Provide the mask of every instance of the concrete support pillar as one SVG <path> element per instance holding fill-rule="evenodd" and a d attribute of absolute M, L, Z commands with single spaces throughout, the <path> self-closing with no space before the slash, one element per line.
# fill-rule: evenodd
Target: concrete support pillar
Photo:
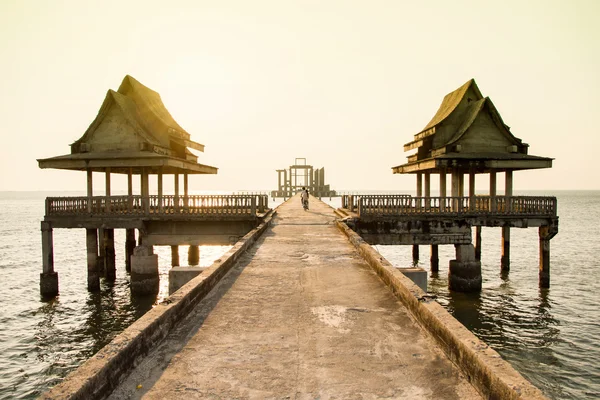
<path fill-rule="evenodd" d="M 481 291 L 482 284 L 481 267 L 481 263 L 475 259 L 475 250 L 472 244 L 466 245 L 455 245 L 456 253 L 456 259 L 449 262 L 449 289 L 458 292 L 476 292 Z"/>
<path fill-rule="evenodd" d="M 136 247 L 131 258 L 131 290 L 133 295 L 157 295 L 159 288 L 158 256 L 154 254 L 152 246 L 146 246 L 142 245 Z"/>
<path fill-rule="evenodd" d="M 52 297 L 58 295 L 58 274 L 54 271 L 53 248 L 53 230 L 51 225 L 49 222 L 41 221 L 42 245 L 42 265 L 43 271 L 40 275 L 40 292 L 42 296 Z"/>
<path fill-rule="evenodd" d="M 87 202 L 88 200 L 87 209 L 87 213 L 91 213 L 93 209 L 92 207 L 93 203 L 93 174 L 92 170 L 88 168 L 87 171 Z"/>
<path fill-rule="evenodd" d="M 548 227 L 540 227 L 539 230 L 539 286 L 542 288 L 550 288 L 550 241 L 548 233 L 549 230 Z"/>
<path fill-rule="evenodd" d="M 431 253 L 430 260 L 431 272 L 438 272 L 439 270 L 439 260 L 438 245 L 431 245 Z"/>
<path fill-rule="evenodd" d="M 424 197 L 428 198 L 431 197 L 431 174 L 429 173 L 424 173 Z"/>
<path fill-rule="evenodd" d="M 413 245 L 412 249 L 413 265 L 417 265 L 419 261 L 419 245 Z"/>
<path fill-rule="evenodd" d="M 179 255 L 179 246 L 175 245 L 172 245 L 171 248 L 171 263 L 172 267 L 176 267 L 180 266 Z"/>
<path fill-rule="evenodd" d="M 199 265 L 200 257 L 200 250 L 198 245 L 191 245 L 189 246 L 188 255 L 188 265 L 190 266 L 194 266 Z"/>
<path fill-rule="evenodd" d="M 490 172 L 490 178 L 489 176 L 490 183 L 490 187 L 489 194 L 491 198 L 490 211 L 493 212 L 497 211 L 497 198 L 496 200 L 497 192 L 496 188 L 497 186 L 497 179 L 496 172 Z"/>
<path fill-rule="evenodd" d="M 99 244 L 98 249 L 98 256 L 97 267 L 100 275 L 103 276 L 105 275 L 105 258 L 106 252 L 105 254 L 104 237 L 104 229 L 102 228 L 98 228 L 97 233 L 98 240 Z"/>
<path fill-rule="evenodd" d="M 136 246 L 135 229 L 126 229 L 125 255 L 126 271 L 129 272 L 131 271 L 131 257 Z"/>
<path fill-rule="evenodd" d="M 104 249 L 105 253 L 104 262 L 104 277 L 109 281 L 114 281 L 116 278 L 116 264 L 115 260 L 116 254 L 115 255 L 114 236 L 114 229 L 104 229 Z"/>
<path fill-rule="evenodd" d="M 502 246 L 501 265 L 501 271 L 506 272 L 510 271 L 510 228 L 503 225 L 502 230 L 502 235 L 501 242 Z"/>
<path fill-rule="evenodd" d="M 458 176 L 459 178 L 459 188 L 458 196 L 460 197 L 464 197 L 464 175 L 461 171 Z"/>
<path fill-rule="evenodd" d="M 421 173 L 417 173 L 416 176 L 416 197 L 422 197 L 423 193 L 422 191 L 423 185 L 423 174 Z"/>
<path fill-rule="evenodd" d="M 452 178 L 451 185 L 451 197 L 455 198 L 452 202 L 452 211 L 457 211 L 459 207 L 459 200 L 457 199 L 456 198 L 459 197 L 460 189 L 459 191 L 460 181 L 460 176 L 461 174 L 457 171 L 453 171 L 451 177 Z"/>
<path fill-rule="evenodd" d="M 86 239 L 87 261 L 87 285 L 88 291 L 98 291 L 100 288 L 100 277 L 98 265 L 98 242 L 97 231 L 95 228 L 89 229 L 89 227 L 86 231 Z"/>
<path fill-rule="evenodd" d="M 475 249 L 475 259 L 478 261 L 482 260 L 481 259 L 481 248 L 482 244 L 481 237 L 482 227 L 480 226 L 476 226 Z"/>

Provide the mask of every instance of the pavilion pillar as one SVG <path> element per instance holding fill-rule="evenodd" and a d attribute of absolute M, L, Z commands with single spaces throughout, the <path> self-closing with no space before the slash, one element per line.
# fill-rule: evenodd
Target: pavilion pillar
<path fill-rule="evenodd" d="M 506 272 L 510 270 L 510 226 L 502 226 L 502 248 L 501 267 L 501 271 Z M 511 201 L 513 189 L 513 171 L 506 171 L 505 184 L 505 212 L 511 212 Z"/>
<path fill-rule="evenodd" d="M 460 172 L 453 170 L 451 177 L 452 178 L 451 185 L 451 197 L 453 198 L 452 203 L 452 211 L 457 212 L 459 208 L 459 200 L 458 198 L 460 194 L 460 188 L 459 190 L 460 182 Z"/>
<path fill-rule="evenodd" d="M 161 214 L 164 212 L 163 197 L 163 177 L 162 166 L 158 171 L 157 176 L 158 196 L 158 209 Z"/>
<path fill-rule="evenodd" d="M 418 198 L 417 202 L 416 207 L 422 207 L 423 185 L 423 173 L 416 173 L 416 197 Z M 417 265 L 419 261 L 419 245 L 413 244 L 412 252 L 413 260 L 413 265 Z"/>
<path fill-rule="evenodd" d="M 313 168 L 309 168 L 307 172 L 307 177 L 308 183 L 307 185 L 311 193 L 316 192 L 316 190 L 313 186 Z"/>
<path fill-rule="evenodd" d="M 92 169 L 88 168 L 87 171 L 87 212 L 90 213 L 92 212 L 93 198 L 93 173 Z"/>
<path fill-rule="evenodd" d="M 179 246 L 175 245 L 172 245 L 171 248 L 171 263 L 172 267 L 176 267 L 180 266 L 179 255 Z"/>
<path fill-rule="evenodd" d="M 481 263 L 475 259 L 475 253 L 473 244 L 461 245 L 455 245 L 456 259 L 449 261 L 449 272 L 448 279 L 449 289 L 458 292 L 476 292 L 481 291 L 482 284 L 481 267 Z"/>
<path fill-rule="evenodd" d="M 282 172 L 281 170 L 277 170 L 278 178 L 278 190 L 280 191 L 282 190 L 281 179 L 281 174 L 282 176 L 281 172 Z"/>
<path fill-rule="evenodd" d="M 459 172 L 459 189 L 458 196 L 460 197 L 464 197 L 464 174 L 461 172 Z"/>
<path fill-rule="evenodd" d="M 178 213 L 179 209 L 179 174 L 177 171 L 174 175 L 174 213 Z"/>
<path fill-rule="evenodd" d="M 116 271 L 114 237 L 114 229 L 110 229 L 104 228 L 104 247 L 105 251 L 104 264 L 104 277 L 108 280 L 113 282 L 116 278 Z"/>
<path fill-rule="evenodd" d="M 497 194 L 496 189 L 497 183 L 497 179 L 496 172 L 490 172 L 490 176 L 489 178 L 490 182 L 490 186 L 489 195 L 491 199 L 490 204 L 490 211 L 492 212 L 496 212 L 497 208 L 497 200 L 496 198 Z"/>
<path fill-rule="evenodd" d="M 446 200 L 445 199 L 447 195 L 447 175 L 445 170 L 443 170 L 440 174 L 440 189 L 439 187 L 440 193 L 440 211 L 445 212 L 447 208 Z"/>
<path fill-rule="evenodd" d="M 189 206 L 189 199 L 188 180 L 188 176 L 187 172 L 184 172 L 184 177 L 183 181 L 184 185 L 184 209 L 187 210 Z"/>
<path fill-rule="evenodd" d="M 126 229 L 125 255 L 126 271 L 129 272 L 131 271 L 131 257 L 133 253 L 136 246 L 135 229 Z"/>
<path fill-rule="evenodd" d="M 41 222 L 42 244 L 42 272 L 40 275 L 40 292 L 42 296 L 53 297 L 57 295 L 59 291 L 58 278 L 58 274 L 54 270 L 53 247 L 53 229 L 51 223 L 44 221 Z"/>
<path fill-rule="evenodd" d="M 143 205 L 144 214 L 148 215 L 150 211 L 149 187 L 149 176 L 147 168 L 144 167 L 142 168 L 141 179 L 142 205 Z"/>
<path fill-rule="evenodd" d="M 284 199 L 288 197 L 288 182 L 287 173 L 287 169 L 285 169 L 283 170 L 284 174 Z"/>
<path fill-rule="evenodd" d="M 540 227 L 539 230 L 539 286 L 542 288 L 550 288 L 550 242 L 549 227 Z"/>
<path fill-rule="evenodd" d="M 131 211 L 133 210 L 133 172 L 132 168 L 129 168 L 128 173 L 127 179 L 128 185 L 128 210 Z"/>
<path fill-rule="evenodd" d="M 110 199 L 111 193 L 111 170 L 108 166 L 105 170 L 105 193 L 106 199 L 105 212 L 110 212 L 111 210 L 111 203 Z"/>
<path fill-rule="evenodd" d="M 469 176 L 469 209 L 474 211 L 476 207 L 475 202 L 475 173 L 470 171 Z"/>
<path fill-rule="evenodd" d="M 87 285 L 88 291 L 98 291 L 100 288 L 99 274 L 98 261 L 98 244 L 97 229 L 93 228 L 86 228 L 86 239 L 87 261 Z"/>
<path fill-rule="evenodd" d="M 190 245 L 188 251 L 188 265 L 190 266 L 194 266 L 199 265 L 200 257 L 200 250 L 198 245 Z"/>

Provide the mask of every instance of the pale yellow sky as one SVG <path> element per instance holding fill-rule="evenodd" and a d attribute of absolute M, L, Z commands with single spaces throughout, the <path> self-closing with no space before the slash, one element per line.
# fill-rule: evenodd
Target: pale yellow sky
<path fill-rule="evenodd" d="M 402 146 L 428 123 L 445 94 L 474 77 L 484 95 L 490 97 L 515 135 L 530 145 L 530 154 L 555 158 L 553 169 L 515 173 L 515 189 L 600 189 L 600 175 L 596 166 L 600 141 L 596 116 L 600 109 L 600 1 L 369 1 L 199 1 L 92 1 L 0 0 L 0 111 L 3 154 L 0 160 L 0 190 L 85 190 L 85 173 L 38 169 L 36 159 L 67 154 L 95 117 L 109 87 L 116 90 L 126 73 L 160 93 L 173 118 L 206 148 L 199 162 L 220 168 L 217 176 L 197 176 L 190 179 L 191 190 L 276 189 L 276 170 L 289 166 L 296 157 L 304 157 L 315 167 L 326 166 L 326 180 L 336 189 L 413 190 L 415 177 L 392 175 L 391 167 L 406 162 Z M 125 187 L 125 179 L 113 178 L 115 190 Z M 94 189 L 103 189 L 103 179 L 99 174 Z"/>

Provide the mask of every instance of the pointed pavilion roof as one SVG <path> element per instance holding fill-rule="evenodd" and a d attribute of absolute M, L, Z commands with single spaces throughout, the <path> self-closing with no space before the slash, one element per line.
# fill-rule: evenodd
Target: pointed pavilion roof
<path fill-rule="evenodd" d="M 117 91 L 109 89 L 97 115 L 84 134 L 71 145 L 71 154 L 47 159 L 38 160 L 40 168 L 51 168 L 102 171 L 111 167 L 111 172 L 127 173 L 131 170 L 139 174 L 143 166 L 152 174 L 160 170 L 164 173 L 217 174 L 217 168 L 199 164 L 196 157 L 188 148 L 204 152 L 204 145 L 192 141 L 189 134 L 175 121 L 164 105 L 159 94 L 130 76 L 126 75 Z"/>
<path fill-rule="evenodd" d="M 541 168 L 551 167 L 553 159 L 528 155 L 528 145 L 512 134 L 489 97 L 483 97 L 474 79 L 471 79 L 457 89 L 447 94 L 433 118 L 420 132 L 414 135 L 414 140 L 404 145 L 404 151 L 417 150 L 415 154 L 408 156 L 408 163 L 393 168 L 393 173 L 438 172 L 442 170 L 463 169 L 480 172 Z"/>

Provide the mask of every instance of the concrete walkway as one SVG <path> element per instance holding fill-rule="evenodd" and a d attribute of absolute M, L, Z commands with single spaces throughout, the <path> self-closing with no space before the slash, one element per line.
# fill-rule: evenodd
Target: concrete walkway
<path fill-rule="evenodd" d="M 279 207 L 272 225 L 222 281 L 167 340 L 147 357 L 113 394 L 110 398 L 179 399 L 201 398 L 356 399 L 393 398 L 412 399 L 472 399 L 481 397 L 409 315 L 407 311 L 373 272 L 334 224 L 333 210 L 327 205 L 311 197 L 311 210 L 304 211 L 297 196 Z"/>

